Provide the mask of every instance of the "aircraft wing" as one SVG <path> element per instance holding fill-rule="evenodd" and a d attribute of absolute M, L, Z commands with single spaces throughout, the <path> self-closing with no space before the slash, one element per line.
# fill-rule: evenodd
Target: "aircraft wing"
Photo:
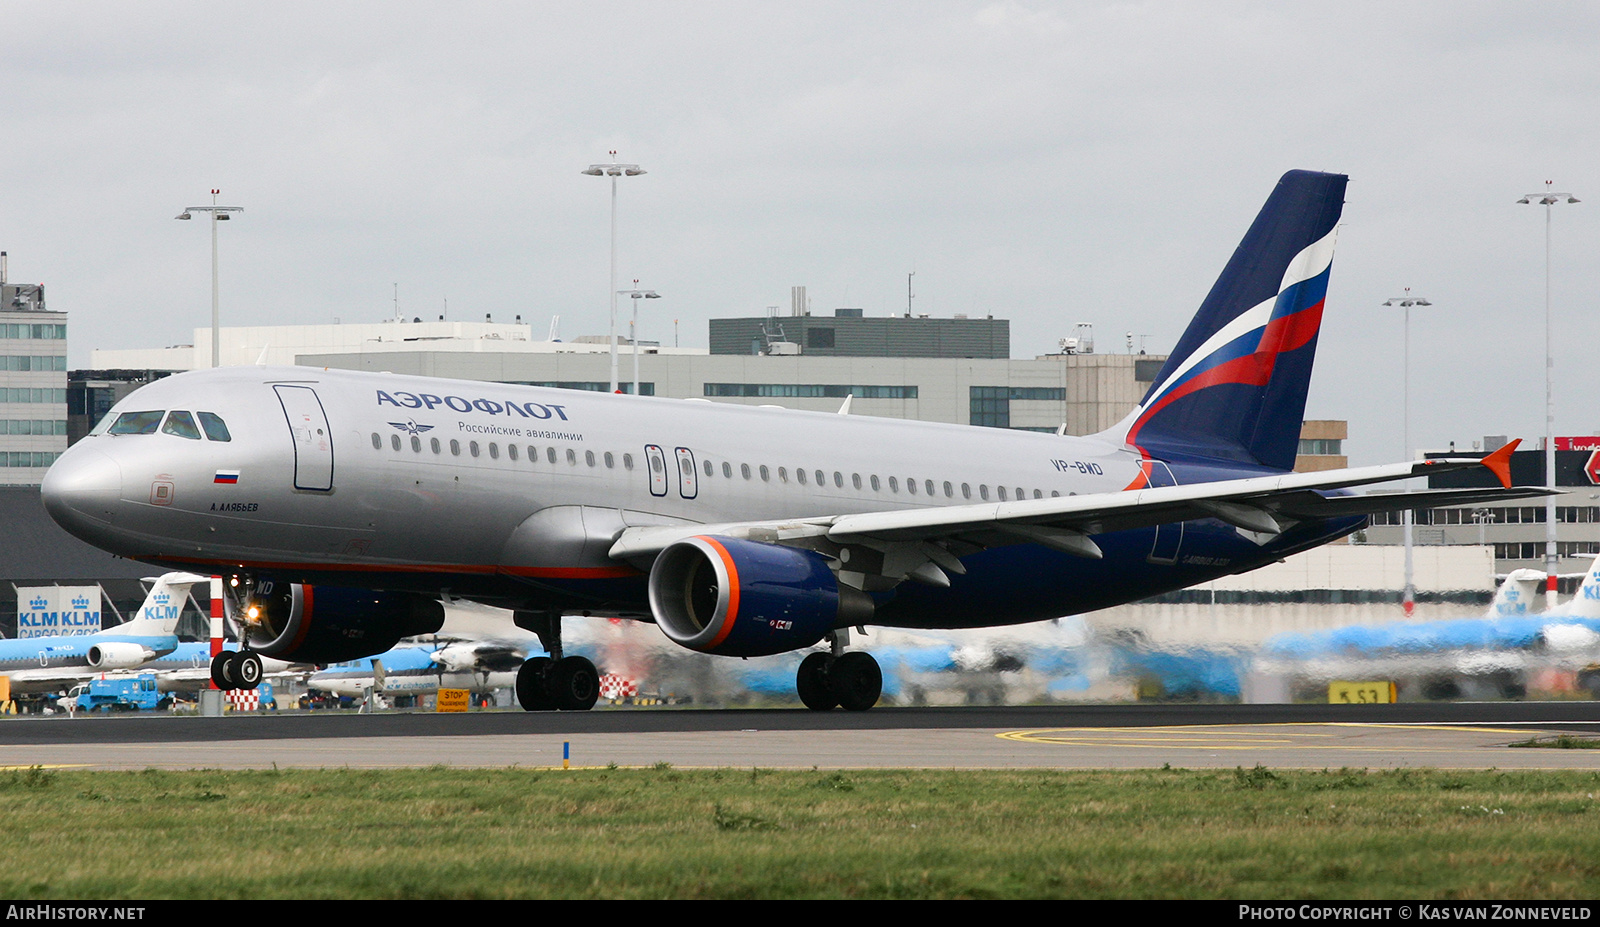
<path fill-rule="evenodd" d="M 1438 458 L 1399 464 L 1306 473 L 1290 473 L 1235 480 L 973 505 L 943 506 L 779 521 L 627 528 L 609 550 L 613 558 L 627 560 L 649 559 L 674 542 L 699 535 L 721 535 L 795 546 L 814 546 L 826 542 L 886 548 L 914 545 L 926 561 L 957 573 L 964 571 L 955 555 L 935 542 L 953 542 L 983 547 L 1017 543 L 1037 543 L 1096 560 L 1102 554 L 1090 535 L 1212 517 L 1247 531 L 1275 537 L 1301 520 L 1369 514 L 1422 506 L 1548 495 L 1542 488 L 1510 488 L 1507 465 L 1514 443 L 1485 458 Z M 1507 488 L 1400 493 L 1325 495 L 1329 491 L 1477 466 L 1489 467 Z M 923 574 L 938 585 L 942 576 Z M 915 568 L 902 575 L 915 577 Z"/>
<path fill-rule="evenodd" d="M 10 677 L 13 691 L 19 693 L 40 693 L 60 689 L 65 690 L 78 683 L 102 675 L 101 671 L 81 667 L 64 666 L 19 670 L 4 673 Z"/>

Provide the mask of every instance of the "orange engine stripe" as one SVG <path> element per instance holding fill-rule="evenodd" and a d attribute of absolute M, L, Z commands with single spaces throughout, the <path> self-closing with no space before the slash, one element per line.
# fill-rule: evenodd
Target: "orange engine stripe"
<path fill-rule="evenodd" d="M 289 652 L 292 653 L 298 650 L 303 643 L 306 636 L 309 632 L 313 615 L 313 587 L 309 585 L 301 585 L 302 599 L 302 619 L 301 626 Z"/>
<path fill-rule="evenodd" d="M 706 645 L 707 649 L 714 648 L 722 643 L 732 631 L 739 607 L 739 586 L 737 569 L 730 555 L 724 546 L 714 538 L 706 536 L 699 537 L 714 547 L 723 563 L 728 577 L 729 595 L 727 613 L 715 638 Z"/>

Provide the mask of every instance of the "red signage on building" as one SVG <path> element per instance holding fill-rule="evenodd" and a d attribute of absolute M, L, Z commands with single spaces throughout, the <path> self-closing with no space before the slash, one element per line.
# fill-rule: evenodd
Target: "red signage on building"
<path fill-rule="evenodd" d="M 1600 436 L 1555 436 L 1554 445 L 1557 451 L 1587 450 L 1600 450 Z"/>

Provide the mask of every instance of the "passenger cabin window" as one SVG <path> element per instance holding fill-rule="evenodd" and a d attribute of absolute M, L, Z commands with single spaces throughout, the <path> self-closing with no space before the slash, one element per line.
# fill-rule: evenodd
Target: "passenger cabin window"
<path fill-rule="evenodd" d="M 430 447 L 432 452 L 437 455 L 441 453 L 441 444 L 438 438 L 432 438 L 430 441 Z"/>
<path fill-rule="evenodd" d="M 624 469 L 630 471 L 634 469 L 634 462 L 631 453 L 625 453 L 623 456 L 623 461 Z"/>
<path fill-rule="evenodd" d="M 154 411 L 126 412 L 119 415 L 108 431 L 111 435 L 143 435 L 154 434 L 162 421 L 164 410 Z"/>
<path fill-rule="evenodd" d="M 450 451 L 453 456 L 460 456 L 461 450 L 459 441 L 456 439 L 451 439 L 450 444 Z"/>
<path fill-rule="evenodd" d="M 507 445 L 507 453 L 510 460 L 514 461 L 518 460 L 518 448 L 514 445 Z"/>
<path fill-rule="evenodd" d="M 760 476 L 763 482 L 770 482 L 770 471 L 767 465 L 760 465 L 759 470 Z"/>
<path fill-rule="evenodd" d="M 401 441 L 398 434 L 390 435 L 392 449 L 397 452 L 401 450 Z"/>
<path fill-rule="evenodd" d="M 577 459 L 575 451 L 570 448 L 566 450 L 566 458 L 569 465 L 573 466 L 577 466 Z"/>
<path fill-rule="evenodd" d="M 607 469 L 613 469 L 615 466 L 615 459 L 613 453 L 608 451 L 604 453 L 604 462 Z"/>
<path fill-rule="evenodd" d="M 490 442 L 488 445 L 489 455 L 491 459 L 499 459 L 499 451 L 497 442 Z"/>
<path fill-rule="evenodd" d="M 375 449 L 381 450 L 382 446 L 382 441 L 381 436 L 377 433 L 371 433 L 371 441 L 374 448 Z"/>
<path fill-rule="evenodd" d="M 708 477 L 714 477 L 715 473 L 713 463 L 708 459 L 703 462 L 704 474 Z"/>
<path fill-rule="evenodd" d="M 557 451 L 553 446 L 547 448 L 547 461 L 551 464 L 555 464 L 557 461 Z"/>
<path fill-rule="evenodd" d="M 410 440 L 411 446 L 414 453 L 421 453 L 422 449 L 422 445 L 420 437 L 416 436 L 412 436 Z"/>
<path fill-rule="evenodd" d="M 796 475 L 798 482 L 802 485 L 806 485 L 807 481 L 807 476 L 806 471 L 802 468 L 797 468 Z"/>
<path fill-rule="evenodd" d="M 231 435 L 223 419 L 214 413 L 203 411 L 195 413 L 207 438 L 212 441 L 221 442 L 231 442 Z"/>
<path fill-rule="evenodd" d="M 587 466 L 593 468 L 596 464 L 596 458 L 593 451 L 585 451 L 585 461 Z"/>

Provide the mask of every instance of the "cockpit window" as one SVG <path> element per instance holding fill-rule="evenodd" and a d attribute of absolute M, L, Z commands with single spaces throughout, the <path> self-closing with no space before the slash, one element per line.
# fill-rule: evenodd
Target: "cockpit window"
<path fill-rule="evenodd" d="M 208 440 L 222 442 L 231 442 L 231 435 L 223 419 L 214 413 L 202 411 L 196 413 Z"/>
<path fill-rule="evenodd" d="M 186 411 L 173 411 L 168 416 L 162 428 L 163 433 L 193 440 L 200 440 L 200 433 L 190 413 Z"/>
<path fill-rule="evenodd" d="M 120 414 L 107 433 L 114 435 L 124 435 L 131 434 L 146 435 L 155 433 L 164 415 L 164 410 L 151 411 L 127 412 Z"/>

